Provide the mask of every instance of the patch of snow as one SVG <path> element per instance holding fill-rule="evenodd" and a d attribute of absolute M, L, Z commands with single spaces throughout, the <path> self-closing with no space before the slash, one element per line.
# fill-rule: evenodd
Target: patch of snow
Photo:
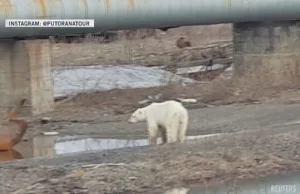
<path fill-rule="evenodd" d="M 171 82 L 186 83 L 192 83 L 196 81 L 188 78 L 184 78 L 167 71 L 157 68 L 148 67 L 140 66 L 131 66 L 125 65 L 123 66 L 85 66 L 77 68 L 54 68 L 52 72 L 54 83 L 54 91 L 55 97 L 59 97 L 63 96 L 72 95 L 82 92 L 99 91 L 104 91 L 113 89 L 118 88 L 118 89 L 135 88 L 144 88 L 165 85 Z"/>

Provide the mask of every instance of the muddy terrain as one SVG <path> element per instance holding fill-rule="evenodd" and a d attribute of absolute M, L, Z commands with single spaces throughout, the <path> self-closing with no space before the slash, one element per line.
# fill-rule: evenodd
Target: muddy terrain
<path fill-rule="evenodd" d="M 0 183 L 4 193 L 134 193 L 161 193 L 167 189 L 194 184 L 200 185 L 207 184 L 219 184 L 225 181 L 231 181 L 237 179 L 255 178 L 278 173 L 299 171 L 299 118 L 300 104 L 289 105 L 285 104 L 258 104 L 242 105 L 226 105 L 207 108 L 190 109 L 191 120 L 187 136 L 196 135 L 218 133 L 223 135 L 195 140 L 188 140 L 184 145 L 145 146 L 79 154 L 20 160 L 1 164 L 0 169 L 2 177 Z M 83 134 L 98 135 L 107 138 L 114 138 L 119 137 L 132 139 L 139 138 L 146 138 L 145 123 L 135 124 L 129 124 L 125 121 L 128 115 L 122 115 L 118 121 L 102 122 L 96 123 L 91 122 L 73 123 L 67 122 L 51 123 L 38 127 L 41 131 L 49 131 L 58 126 L 57 130 L 63 134 Z"/>

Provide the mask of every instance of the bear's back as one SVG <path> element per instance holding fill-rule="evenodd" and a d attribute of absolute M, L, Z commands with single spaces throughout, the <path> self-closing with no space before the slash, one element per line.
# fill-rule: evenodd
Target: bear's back
<path fill-rule="evenodd" d="M 168 114 L 172 112 L 178 112 L 178 110 L 181 111 L 186 108 L 181 104 L 182 103 L 173 100 L 169 100 L 164 102 L 158 103 L 153 103 L 148 107 L 153 110 L 150 112 L 156 112 L 154 113 L 158 115 L 157 116 Z"/>
<path fill-rule="evenodd" d="M 188 117 L 188 113 L 185 107 L 179 102 L 172 100 L 168 100 L 170 101 L 167 101 L 159 103 L 152 103 L 149 108 L 147 112 L 148 116 L 155 120 L 157 123 L 163 126 L 164 126 L 169 122 L 174 120 L 174 118 L 182 117 L 184 118 Z"/>
<path fill-rule="evenodd" d="M 174 100 L 169 100 L 162 103 L 163 106 L 178 107 L 183 107 L 182 103 L 179 102 Z"/>

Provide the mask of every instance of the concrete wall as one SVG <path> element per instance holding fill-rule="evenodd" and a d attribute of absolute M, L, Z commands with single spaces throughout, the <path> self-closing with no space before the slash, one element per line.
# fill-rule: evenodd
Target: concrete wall
<path fill-rule="evenodd" d="M 27 53 L 27 64 L 29 67 L 29 79 L 30 97 L 32 109 L 32 114 L 36 114 L 48 111 L 52 109 L 54 102 L 54 96 L 53 83 L 51 73 L 52 58 L 51 47 L 49 40 L 30 40 L 26 41 L 22 41 L 21 44 L 25 44 L 26 49 Z"/>
<path fill-rule="evenodd" d="M 0 102 L 0 107 L 6 109 L 15 105 L 20 99 L 25 98 L 28 100 L 27 104 L 29 105 L 28 112 L 34 114 L 45 112 L 51 110 L 53 106 L 53 86 L 50 69 L 51 65 L 51 55 L 50 42 L 47 40 L 29 40 L 25 41 L 5 40 L 0 40 L 0 91 L 1 95 Z"/>
<path fill-rule="evenodd" d="M 12 40 L 2 40 L 0 43 L 0 94 L 1 92 L 0 105 L 2 107 L 6 107 L 12 105 L 17 99 L 21 97 L 29 99 L 28 75 L 28 66 L 26 63 L 26 58 L 27 52 L 21 52 L 23 45 L 19 44 Z"/>

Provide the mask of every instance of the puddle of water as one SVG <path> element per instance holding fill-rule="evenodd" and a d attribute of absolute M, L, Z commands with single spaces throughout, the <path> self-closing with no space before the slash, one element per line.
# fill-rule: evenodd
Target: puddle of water
<path fill-rule="evenodd" d="M 204 138 L 216 136 L 223 135 L 220 133 L 216 134 L 209 134 L 205 135 L 191 136 L 187 136 L 186 139 L 188 140 L 192 140 Z"/>
<path fill-rule="evenodd" d="M 117 139 L 103 139 L 87 138 L 85 139 L 74 140 L 64 141 L 59 141 L 55 143 L 54 147 L 56 154 L 64 154 L 80 152 L 88 151 L 92 151 L 99 150 L 97 151 L 105 150 L 122 148 L 127 147 L 132 147 L 143 146 L 148 145 L 148 141 L 143 139 L 139 140 L 135 140 Z"/>
<path fill-rule="evenodd" d="M 16 146 L 13 153 L 0 152 L 0 161 L 27 158 L 46 156 L 55 156 L 65 154 L 69 154 L 81 152 L 94 151 L 98 151 L 121 148 L 130 147 L 144 146 L 149 145 L 147 139 L 105 139 L 96 137 L 76 136 L 66 136 L 62 137 L 58 136 L 37 136 L 25 142 L 22 142 Z M 187 136 L 187 140 L 204 139 L 208 137 L 217 136 L 221 134 L 209 134 L 207 135 L 191 136 Z M 158 138 L 158 143 L 162 143 L 161 138 Z"/>
<path fill-rule="evenodd" d="M 0 161 L 7 161 L 19 159 L 23 159 L 23 158 L 22 154 L 17 151 L 13 150 L 10 151 L 0 152 Z"/>
<path fill-rule="evenodd" d="M 201 187 L 181 188 L 177 188 L 166 192 L 163 194 L 222 194 L 226 193 L 245 194 L 270 194 L 274 193 L 285 194 L 293 194 L 300 193 L 300 173 L 299 172 L 286 175 L 276 175 L 258 179 L 241 181 L 241 183 L 224 185 L 209 187 L 205 188 Z M 237 185 L 234 188 L 233 185 Z"/>
<path fill-rule="evenodd" d="M 127 147 L 131 147 L 148 145 L 148 141 L 145 139 L 136 140 L 128 139 L 104 139 L 92 137 L 76 136 L 66 136 L 62 137 L 58 136 L 37 136 L 31 139 L 26 142 L 21 143 L 16 146 L 16 150 L 22 154 L 23 158 L 28 158 L 46 156 L 55 156 L 65 154 L 69 154 L 81 152 L 97 151 L 122 148 Z"/>
<path fill-rule="evenodd" d="M 191 189 L 187 188 L 178 188 L 170 190 L 169 190 L 164 193 L 165 194 L 187 194 L 187 192 Z"/>
<path fill-rule="evenodd" d="M 166 191 L 164 194 L 187 194 L 187 192 L 191 189 L 187 188 L 176 188 L 178 189 L 174 189 Z"/>
<path fill-rule="evenodd" d="M 134 88 L 144 88 L 149 87 L 160 86 L 166 84 L 171 81 L 172 82 L 194 83 L 193 79 L 184 78 L 167 71 L 158 68 L 138 66 L 133 66 L 127 65 L 125 66 L 86 66 L 78 68 L 55 68 L 52 70 L 52 74 L 54 82 L 54 93 L 55 97 L 59 97 L 69 95 L 73 95 L 80 92 L 96 91 L 104 91 L 117 88 L 119 89 Z"/>

